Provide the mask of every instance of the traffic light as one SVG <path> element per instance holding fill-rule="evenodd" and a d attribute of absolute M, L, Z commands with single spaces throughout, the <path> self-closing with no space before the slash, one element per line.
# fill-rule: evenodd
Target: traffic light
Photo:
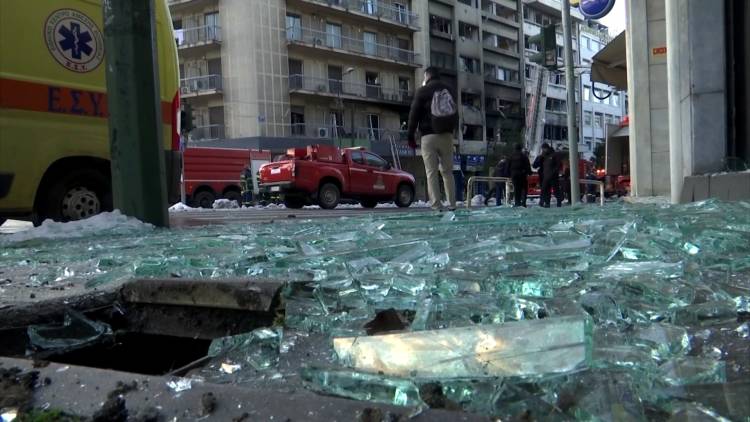
<path fill-rule="evenodd" d="M 539 34 L 529 38 L 529 44 L 533 43 L 537 44 L 541 47 L 539 52 L 531 56 L 530 60 L 543 66 L 549 69 L 557 69 L 558 65 L 557 54 L 556 27 L 553 23 L 552 25 L 545 26 Z"/>
<path fill-rule="evenodd" d="M 194 118 L 192 106 L 188 102 L 182 107 L 180 119 L 181 125 L 181 131 L 184 135 L 184 133 L 188 133 L 194 129 Z"/>

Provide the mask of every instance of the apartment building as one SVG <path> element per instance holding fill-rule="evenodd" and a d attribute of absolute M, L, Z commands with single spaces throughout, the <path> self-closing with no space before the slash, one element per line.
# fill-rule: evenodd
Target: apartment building
<path fill-rule="evenodd" d="M 526 143 L 532 155 L 536 155 L 542 143 L 546 142 L 558 149 L 567 148 L 568 141 L 567 130 L 567 91 L 564 71 L 562 17 L 562 2 L 558 0 L 523 0 L 523 23 L 525 54 L 526 54 L 525 71 L 527 104 L 526 117 L 527 126 L 526 133 Z M 540 50 L 540 45 L 530 42 L 529 38 L 538 35 L 546 25 L 557 24 L 557 54 L 559 71 L 549 71 L 532 62 L 530 58 Z M 571 8 L 571 16 L 573 23 L 573 38 L 574 60 L 576 66 L 581 65 L 578 44 L 579 24 L 584 20 L 577 8 Z"/>
<path fill-rule="evenodd" d="M 293 144 L 294 139 L 310 139 L 342 145 L 368 145 L 372 142 L 399 137 L 406 120 L 415 85 L 415 71 L 423 65 L 423 56 L 415 50 L 414 35 L 420 28 L 420 22 L 409 0 L 169 0 L 179 49 L 183 102 L 193 107 L 197 128 L 190 134 L 193 141 L 223 139 L 269 139 L 281 149 Z"/>
<path fill-rule="evenodd" d="M 591 67 L 593 57 L 612 40 L 607 27 L 595 21 L 590 21 L 580 26 L 580 45 L 581 65 L 583 69 L 579 82 L 579 89 L 583 94 L 579 112 L 582 117 L 581 134 L 579 138 L 579 152 L 583 158 L 589 159 L 593 156 L 597 145 L 605 142 L 607 125 L 619 124 L 627 114 L 627 92 L 620 92 L 614 87 L 598 83 L 592 84 L 590 77 L 590 72 L 585 69 Z"/>
<path fill-rule="evenodd" d="M 522 31 L 520 0 L 432 0 L 413 2 L 417 12 L 422 18 L 424 31 L 416 34 L 417 48 L 425 52 L 426 64 L 440 68 L 443 79 L 454 86 L 459 96 L 460 107 L 461 129 L 456 142 L 464 170 L 479 170 L 487 156 L 499 142 L 512 142 L 520 140 L 523 132 L 523 79 L 521 75 L 523 53 L 521 49 Z"/>

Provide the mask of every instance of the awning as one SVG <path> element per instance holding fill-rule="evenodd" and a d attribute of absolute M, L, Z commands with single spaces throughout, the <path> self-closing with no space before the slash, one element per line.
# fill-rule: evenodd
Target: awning
<path fill-rule="evenodd" d="M 621 127 L 618 129 L 613 133 L 609 135 L 609 138 L 628 138 L 629 136 L 629 126 L 623 126 L 625 127 Z"/>
<path fill-rule="evenodd" d="M 627 75 L 626 44 L 626 31 L 623 31 L 593 57 L 591 76 L 591 80 L 613 86 L 621 90 L 627 90 Z"/>

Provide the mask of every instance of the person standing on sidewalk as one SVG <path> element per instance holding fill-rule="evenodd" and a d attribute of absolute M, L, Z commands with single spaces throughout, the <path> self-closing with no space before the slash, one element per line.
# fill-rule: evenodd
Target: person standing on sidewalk
<path fill-rule="evenodd" d="M 528 189 L 528 177 L 532 172 L 528 157 L 523 153 L 521 143 L 514 146 L 514 152 L 510 157 L 508 164 L 509 172 L 514 188 L 514 206 L 519 207 L 526 207 L 526 200 Z"/>
<path fill-rule="evenodd" d="M 431 207 L 436 211 L 442 208 L 438 170 L 442 176 L 446 195 L 450 209 L 455 209 L 456 205 L 455 184 L 452 172 L 453 164 L 453 134 L 458 125 L 458 110 L 456 104 L 456 95 L 450 87 L 440 80 L 438 68 L 430 67 L 424 71 L 424 84 L 416 92 L 410 111 L 408 127 L 408 140 L 410 147 L 416 149 L 416 131 L 419 130 L 421 138 L 421 150 L 425 168 L 428 185 L 428 193 Z"/>

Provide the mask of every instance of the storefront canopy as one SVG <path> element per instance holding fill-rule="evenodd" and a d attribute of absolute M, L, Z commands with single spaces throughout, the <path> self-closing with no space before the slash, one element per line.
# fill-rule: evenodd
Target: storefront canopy
<path fill-rule="evenodd" d="M 626 33 L 624 30 L 606 46 L 593 57 L 593 61 L 591 75 L 591 79 L 596 82 L 600 82 L 617 88 L 620 90 L 627 90 L 626 41 Z"/>

